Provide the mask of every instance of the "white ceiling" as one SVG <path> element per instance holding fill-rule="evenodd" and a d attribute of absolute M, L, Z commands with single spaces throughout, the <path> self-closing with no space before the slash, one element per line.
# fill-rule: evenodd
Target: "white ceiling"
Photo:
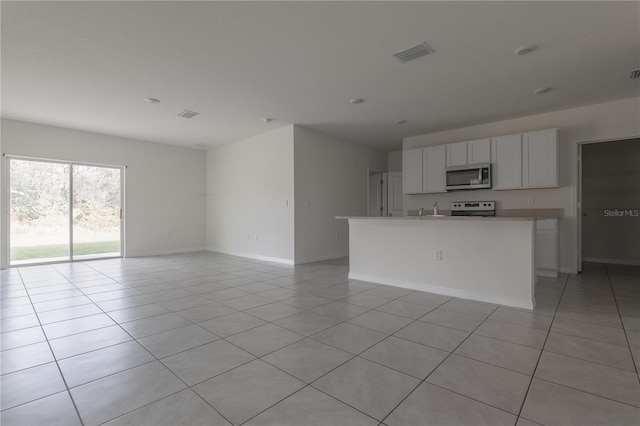
<path fill-rule="evenodd" d="M 349 140 L 389 151 L 401 148 L 401 137 L 640 95 L 640 80 L 628 80 L 627 71 L 640 67 L 640 2 L 170 2 L 1 2 L 2 117 L 173 144 L 208 146 L 235 141 L 291 123 L 303 125 Z M 397 62 L 391 54 L 425 41 L 436 53 L 408 63 Z M 538 50 L 524 57 L 514 54 L 516 47 L 535 44 Z M 186 108 L 202 114 L 188 120 L 175 116 Z M 545 95 L 533 95 L 534 89 L 548 86 L 555 89 Z M 144 102 L 144 97 L 157 97 L 162 103 L 153 106 Z M 351 105 L 350 98 L 365 98 L 364 104 Z M 403 118 L 408 124 L 393 124 Z M 263 117 L 275 119 L 267 125 Z"/>

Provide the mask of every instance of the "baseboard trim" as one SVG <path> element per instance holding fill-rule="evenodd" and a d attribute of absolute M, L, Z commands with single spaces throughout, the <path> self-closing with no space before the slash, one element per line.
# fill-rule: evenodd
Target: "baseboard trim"
<path fill-rule="evenodd" d="M 200 252 L 208 250 L 203 247 L 198 248 L 194 248 L 172 249 L 156 250 L 144 251 L 135 251 L 127 250 L 125 253 L 124 258 L 144 257 L 165 255 L 185 253 Z"/>
<path fill-rule="evenodd" d="M 556 270 L 542 269 L 537 269 L 536 272 L 537 276 L 547 277 L 556 278 L 558 277 L 558 271 Z"/>
<path fill-rule="evenodd" d="M 533 300 L 527 301 L 516 299 L 493 296 L 480 293 L 442 287 L 431 285 L 425 283 L 390 279 L 385 277 L 363 274 L 349 272 L 349 279 L 353 279 L 375 283 L 428 292 L 449 296 L 496 304 L 524 309 L 533 310 L 535 303 Z"/>
<path fill-rule="evenodd" d="M 616 259 L 602 258 L 582 257 L 583 262 L 603 263 L 614 264 L 625 265 L 636 266 L 640 266 L 640 260 L 626 259 Z"/>
<path fill-rule="evenodd" d="M 257 254 L 240 252 L 236 252 L 224 250 L 217 248 L 207 248 L 206 251 L 221 253 L 236 256 L 257 260 L 266 261 L 284 264 L 293 266 L 295 264 L 294 260 L 290 259 L 267 256 Z"/>
<path fill-rule="evenodd" d="M 347 252 L 338 254 L 330 254 L 319 256 L 308 257 L 299 259 L 298 257 L 294 260 L 296 265 L 327 260 L 337 259 L 349 256 L 348 250 Z"/>

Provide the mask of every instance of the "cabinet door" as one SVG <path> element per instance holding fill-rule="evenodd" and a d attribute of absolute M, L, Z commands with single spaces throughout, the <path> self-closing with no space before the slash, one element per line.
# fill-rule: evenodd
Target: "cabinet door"
<path fill-rule="evenodd" d="M 426 147 L 423 152 L 423 159 L 424 169 L 423 174 L 424 178 L 423 183 L 423 188 L 424 192 L 433 193 L 446 192 L 445 160 L 446 154 L 445 145 Z"/>
<path fill-rule="evenodd" d="M 536 220 L 536 232 L 535 251 L 536 267 L 538 275 L 557 276 L 558 262 L 558 256 L 557 219 L 548 219 L 546 220 Z"/>
<path fill-rule="evenodd" d="M 522 187 L 522 134 L 515 134 L 492 138 L 491 142 L 492 170 L 492 186 L 494 190 L 509 189 L 516 189 Z"/>
<path fill-rule="evenodd" d="M 467 164 L 467 142 L 457 142 L 459 143 L 446 144 L 446 167 L 463 166 Z"/>
<path fill-rule="evenodd" d="M 523 134 L 523 187 L 531 188 L 540 187 L 558 187 L 557 136 L 557 129 L 546 129 Z"/>
<path fill-rule="evenodd" d="M 404 180 L 403 191 L 406 194 L 423 193 L 423 148 L 417 149 L 405 150 L 403 153 L 403 182 Z"/>
<path fill-rule="evenodd" d="M 490 139 L 485 139 L 474 140 L 467 142 L 467 159 L 469 165 L 477 164 L 490 163 L 491 161 L 491 146 Z"/>

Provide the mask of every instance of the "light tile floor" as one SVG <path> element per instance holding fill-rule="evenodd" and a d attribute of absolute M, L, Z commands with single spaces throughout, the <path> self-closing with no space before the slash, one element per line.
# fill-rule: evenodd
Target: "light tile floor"
<path fill-rule="evenodd" d="M 586 265 L 583 274 L 539 279 L 536 293 L 538 304 L 533 312 L 347 279 L 347 258 L 292 267 L 213 253 L 193 254 L 23 267 L 1 271 L 1 425 L 268 425 L 537 425 L 639 425 L 640 417 L 640 267 Z"/>

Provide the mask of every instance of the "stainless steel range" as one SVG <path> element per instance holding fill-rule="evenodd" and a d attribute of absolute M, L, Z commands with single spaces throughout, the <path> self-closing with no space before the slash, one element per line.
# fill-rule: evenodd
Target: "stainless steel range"
<path fill-rule="evenodd" d="M 451 202 L 451 216 L 481 216 L 485 217 L 490 216 L 495 216 L 496 214 L 495 201 L 474 201 L 470 202 Z"/>

